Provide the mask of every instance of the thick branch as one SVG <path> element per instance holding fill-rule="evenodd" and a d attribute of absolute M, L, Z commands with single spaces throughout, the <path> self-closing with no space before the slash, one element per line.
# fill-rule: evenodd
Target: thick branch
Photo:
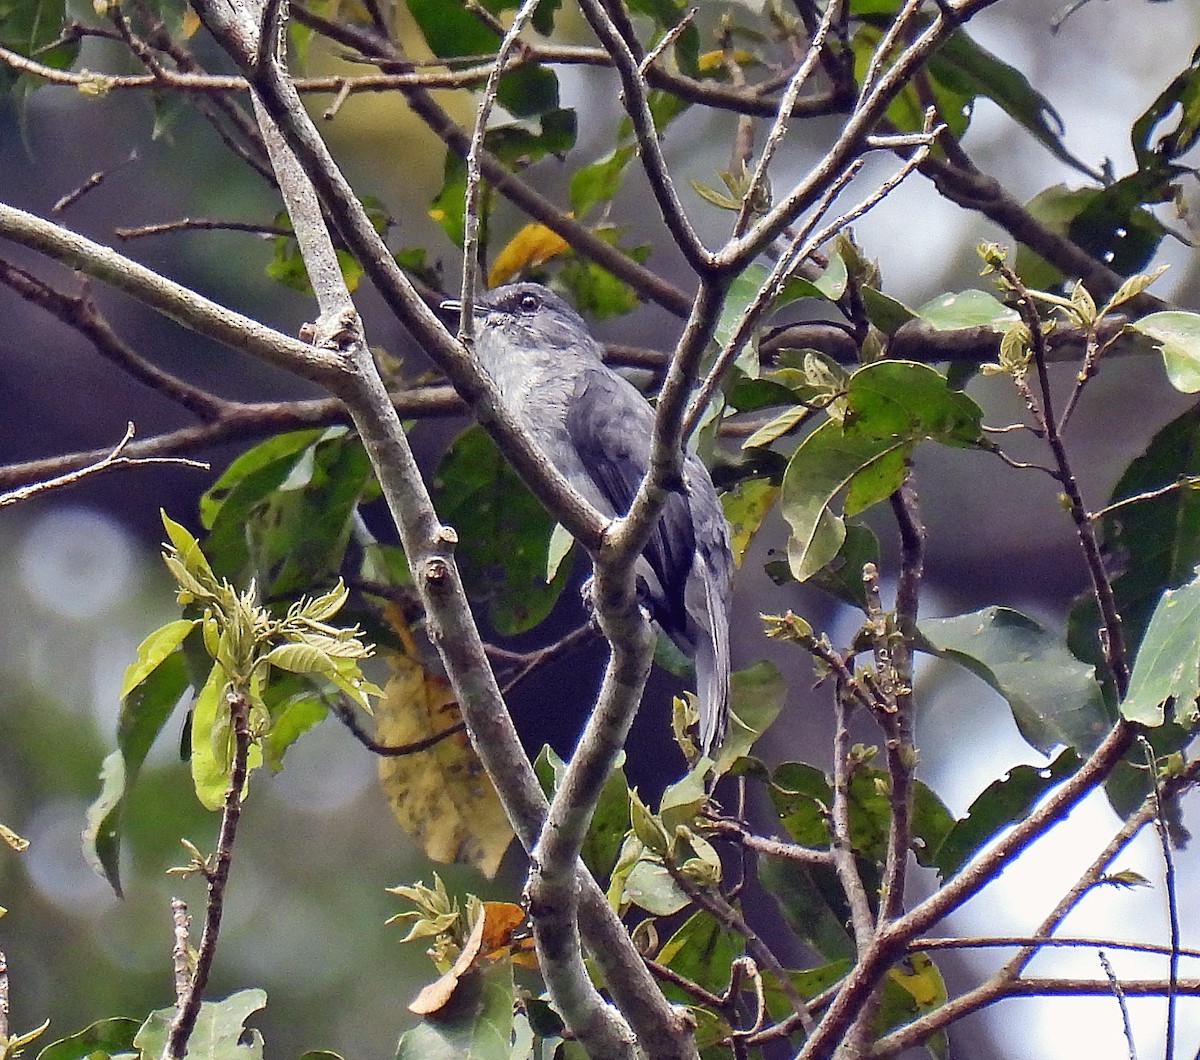
<path fill-rule="evenodd" d="M 112 286 L 197 333 L 301 375 L 323 385 L 329 385 L 342 371 L 341 362 L 329 353 L 281 333 L 210 300 L 124 256 L 89 239 L 21 210 L 0 202 L 0 237 L 27 247 Z"/>

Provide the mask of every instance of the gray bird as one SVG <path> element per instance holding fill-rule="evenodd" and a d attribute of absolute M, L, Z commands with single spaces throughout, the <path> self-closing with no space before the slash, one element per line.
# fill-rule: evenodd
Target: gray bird
<path fill-rule="evenodd" d="M 507 411 L 578 492 L 606 517 L 625 515 L 648 468 L 654 412 L 635 386 L 601 362 L 601 348 L 588 332 L 585 322 L 563 299 L 540 284 L 524 282 L 477 294 L 475 352 L 479 363 L 496 383 Z M 708 470 L 697 456 L 689 453 L 685 458 L 682 489 L 669 495 L 658 523 L 636 565 L 641 598 L 658 627 L 694 662 L 697 677 L 701 751 L 712 756 L 726 732 L 729 690 L 729 612 L 733 566 L 726 521 Z M 459 301 L 446 301 L 442 308 L 460 309 Z"/>

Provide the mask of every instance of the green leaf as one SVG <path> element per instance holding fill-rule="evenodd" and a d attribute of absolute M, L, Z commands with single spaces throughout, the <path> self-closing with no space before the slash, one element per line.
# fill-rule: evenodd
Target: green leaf
<path fill-rule="evenodd" d="M 1194 53 L 1188 67 L 1178 75 L 1131 127 L 1131 141 L 1140 170 L 1163 170 L 1192 147 L 1200 134 L 1200 56 Z M 1154 134 L 1169 119 L 1174 119 L 1175 125 L 1173 129 L 1154 138 Z"/>
<path fill-rule="evenodd" d="M 846 928 L 849 918 L 849 912 L 832 869 L 809 868 L 791 859 L 761 853 L 758 857 L 758 874 L 760 884 L 775 900 L 786 921 L 799 938 L 827 960 L 850 958 L 854 953 L 854 944 Z"/>
<path fill-rule="evenodd" d="M 1016 311 L 1005 306 L 990 294 L 978 290 L 970 289 L 962 292 L 942 295 L 926 303 L 916 310 L 918 316 L 937 330 L 949 330 L 985 326 L 1000 330 L 1006 325 L 1020 319 Z"/>
<path fill-rule="evenodd" d="M 860 471 L 898 446 L 906 453 L 911 447 L 910 443 L 895 443 L 873 439 L 847 438 L 838 423 L 827 421 L 807 436 L 800 444 L 788 465 L 780 490 L 780 510 L 792 529 L 788 544 L 788 560 L 793 576 L 799 581 L 804 581 L 835 558 L 845 539 L 844 522 L 829 510 L 829 505 Z"/>
<path fill-rule="evenodd" d="M 571 294 L 578 310 L 590 318 L 601 320 L 629 312 L 640 304 L 640 295 L 629 285 L 595 263 L 573 253 L 566 261 L 559 274 L 559 279 Z M 619 249 L 633 261 L 641 263 L 647 260 L 651 249 L 649 243 L 627 248 L 617 245 L 622 230 L 610 225 L 594 228 L 595 234 Z"/>
<path fill-rule="evenodd" d="M 912 441 L 931 439 L 950 445 L 967 446 L 975 444 L 981 437 L 982 409 L 966 395 L 949 388 L 943 375 L 927 365 L 901 360 L 888 360 L 865 366 L 854 372 L 849 381 L 847 392 L 848 410 L 845 421 L 846 433 L 857 437 L 886 439 L 897 435 Z"/>
<path fill-rule="evenodd" d="M 1056 184 L 1041 191 L 1025 204 L 1026 210 L 1045 227 L 1058 235 L 1067 236 L 1072 222 L 1079 214 L 1099 193 L 1099 189 L 1092 187 L 1073 189 L 1063 184 Z M 1017 273 L 1029 288 L 1052 289 L 1065 280 L 1062 272 L 1024 244 L 1019 244 L 1015 265 Z"/>
<path fill-rule="evenodd" d="M 1139 172 L 1107 185 L 1086 201 L 1069 225 L 1067 235 L 1090 254 L 1124 277 L 1141 271 L 1151 259 L 1167 230 L 1146 205 L 1170 201 L 1173 195 L 1169 182 L 1161 174 Z"/>
<path fill-rule="evenodd" d="M 935 860 L 941 879 L 947 880 L 961 870 L 971 858 L 1005 829 L 1025 819 L 1047 792 L 1076 771 L 1082 760 L 1074 748 L 1067 747 L 1047 766 L 1020 765 L 1011 770 L 1002 778 L 994 782 L 974 800 L 966 816 L 955 824 L 935 854 Z"/>
<path fill-rule="evenodd" d="M 1105 549 L 1124 557 L 1123 570 L 1113 581 L 1113 590 L 1129 649 L 1136 649 L 1164 590 L 1186 583 L 1200 560 L 1200 491 L 1184 486 L 1142 501 L 1123 504 L 1105 514 L 1100 524 Z M 1200 407 L 1189 410 L 1159 431 L 1142 455 L 1132 462 L 1114 489 L 1109 502 L 1117 503 L 1200 473 Z M 1090 593 L 1078 601 L 1070 616 L 1069 643 L 1079 658 L 1095 663 L 1104 674 L 1098 631 L 1099 621 L 1094 599 Z"/>
<path fill-rule="evenodd" d="M 370 464 L 359 440 L 342 426 L 318 432 L 296 432 L 256 447 L 222 476 L 209 495 L 211 530 L 204 547 L 221 576 L 242 584 L 254 579 L 268 598 L 293 595 L 332 579 L 341 565 L 350 536 L 352 517 L 359 503 L 376 488 Z"/>
<path fill-rule="evenodd" d="M 581 852 L 584 863 L 598 880 L 603 880 L 611 871 L 617 859 L 624 837 L 630 826 L 630 789 L 621 765 L 623 754 L 606 781 L 596 805 Z M 552 798 L 565 772 L 566 764 L 548 745 L 544 745 L 534 764 L 535 772 L 545 795 Z"/>
<path fill-rule="evenodd" d="M 765 478 L 747 478 L 738 482 L 733 489 L 721 494 L 721 501 L 725 515 L 730 527 L 731 543 L 735 565 L 740 566 L 754 536 L 771 509 L 778 494 L 778 487 Z"/>
<path fill-rule="evenodd" d="M 136 660 L 128 666 L 124 675 L 119 697 L 123 701 L 134 689 L 145 681 L 180 645 L 185 638 L 197 624 L 197 619 L 179 619 L 167 623 L 147 636 L 138 647 Z"/>
<path fill-rule="evenodd" d="M 894 334 L 902 325 L 917 317 L 917 313 L 901 302 L 869 286 L 864 286 L 861 290 L 862 302 L 870 323 L 888 335 Z"/>
<path fill-rule="evenodd" d="M 193 707 L 191 725 L 191 769 L 194 788 L 198 799 L 207 810 L 218 810 L 222 808 L 229 781 L 231 741 L 228 706 L 224 694 L 227 683 L 226 674 L 219 664 L 214 663 L 205 684 L 198 694 Z"/>
<path fill-rule="evenodd" d="M 953 135 L 959 137 L 966 131 L 973 94 L 970 87 L 963 86 L 960 79 L 946 77 L 941 79 L 923 78 L 919 90 L 913 80 L 906 84 L 891 98 L 886 111 L 887 118 L 898 131 L 916 132 L 924 128 L 926 107 L 931 103 L 936 105 L 939 118 L 946 124 Z M 863 83 L 868 66 L 879 50 L 884 34 L 883 19 L 876 19 L 872 23 L 860 25 L 850 41 L 856 83 Z M 894 44 L 887 58 L 893 59 L 897 57 L 898 44 Z M 916 19 L 916 27 L 928 23 L 928 18 Z M 935 56 L 930 56 L 929 65 L 934 61 Z"/>
<path fill-rule="evenodd" d="M 990 607 L 969 614 L 941 619 L 926 619 L 919 624 L 923 648 L 960 665 L 977 675 L 1006 699 L 1023 738 L 1045 755 L 1058 745 L 1070 745 L 1087 754 L 1097 746 L 1113 723 L 1092 667 L 1078 660 L 1060 638 L 1020 612 L 1000 607 Z"/>
<path fill-rule="evenodd" d="M 1165 702 L 1174 699 L 1175 715 L 1185 726 L 1193 726 L 1200 716 L 1196 701 L 1200 691 L 1200 576 L 1182 587 L 1165 591 L 1151 618 L 1137 655 L 1130 678 L 1128 694 L 1120 706 L 1122 716 L 1129 720 L 1153 727 L 1163 724 Z"/>
<path fill-rule="evenodd" d="M 947 1000 L 947 990 L 939 969 L 924 951 L 907 954 L 890 969 L 881 989 L 879 1006 L 875 1020 L 876 1033 L 881 1035 L 894 1028 L 941 1006 Z M 943 1031 L 924 1043 L 931 1056 L 945 1060 L 947 1053 L 947 1042 Z"/>
<path fill-rule="evenodd" d="M 66 20 L 66 6 L 64 0 L 8 0 L 0 5 L 0 45 L 27 57 L 35 57 L 39 63 L 60 70 L 70 69 L 78 56 L 80 47 L 79 39 L 67 43 L 61 43 L 52 48 L 45 47 L 59 39 Z M 0 92 L 9 92 L 18 87 L 29 90 L 43 83 L 41 78 L 16 72 L 6 64 L 0 64 Z"/>
<path fill-rule="evenodd" d="M 967 395 L 949 389 L 944 377 L 928 366 L 906 361 L 883 361 L 858 369 L 847 385 L 845 427 L 831 419 L 809 434 L 801 443 L 787 466 L 780 493 L 781 511 L 792 528 L 787 554 L 793 575 L 802 582 L 835 558 L 845 539 L 844 522 L 829 508 L 838 493 L 846 489 L 845 514 L 854 514 L 887 497 L 903 482 L 905 459 L 918 442 L 928 437 L 952 445 L 970 445 L 980 437 L 982 412 Z"/>
<path fill-rule="evenodd" d="M 972 99 L 982 96 L 991 100 L 1029 132 L 1058 159 L 1089 176 L 1097 176 L 1090 167 L 1070 153 L 1062 139 L 1063 127 L 1061 119 L 1047 99 L 1033 88 L 1025 75 L 976 43 L 965 31 L 958 30 L 948 37 L 930 59 L 928 69 L 931 77 L 954 92 Z"/>
<path fill-rule="evenodd" d="M 769 274 L 768 268 L 754 263 L 739 274 L 728 289 L 720 316 L 713 332 L 713 340 L 723 348 L 732 338 L 735 327 L 766 282 Z M 803 298 L 836 299 L 845 290 L 846 268 L 840 256 L 834 253 L 823 275 L 813 282 L 797 277 L 788 280 L 775 298 L 770 302 L 759 318 L 758 327 L 784 306 Z M 755 351 L 750 364 L 742 357 L 738 362 L 740 368 L 752 378 L 757 377 L 757 355 Z"/>
<path fill-rule="evenodd" d="M 255 506 L 262 501 L 289 476 L 301 457 L 324 433 L 324 429 L 316 428 L 275 435 L 247 450 L 234 459 L 213 485 L 200 497 L 199 507 L 201 523 L 207 530 L 212 531 L 218 519 L 223 517 L 232 524 L 244 520 Z"/>
<path fill-rule="evenodd" d="M 306 294 L 312 294 L 312 287 L 305 262 L 297 241 L 292 232 L 290 218 L 286 212 L 281 212 L 274 218 L 274 224 L 286 230 L 287 234 L 277 236 L 274 241 L 274 254 L 266 269 L 267 275 L 288 288 Z M 377 233 L 384 236 L 395 221 L 381 201 L 370 196 L 365 196 L 360 200 L 367 216 Z M 349 291 L 354 292 L 363 274 L 363 268 L 348 250 L 338 247 L 335 251 L 340 271 Z"/>
<path fill-rule="evenodd" d="M 824 771 L 805 763 L 789 762 L 781 765 L 774 772 L 768 792 L 776 811 L 778 821 L 793 841 L 803 846 L 814 848 L 827 848 L 830 840 L 828 823 L 832 797 L 832 791 Z"/>
<path fill-rule="evenodd" d="M 567 568 L 560 569 L 548 584 L 546 578 L 549 545 L 555 523 L 508 465 L 488 436 L 476 425 L 460 434 L 445 454 L 433 481 L 434 501 L 440 516 L 457 529 L 459 540 L 456 555 L 469 596 L 487 601 L 489 620 L 501 633 L 514 634 L 534 627 L 544 619 L 560 595 L 568 573 Z"/>
<path fill-rule="evenodd" d="M 261 989 L 246 989 L 238 992 L 221 1001 L 203 1001 L 187 1050 L 187 1060 L 262 1060 L 264 1043 L 261 1034 L 255 1029 L 246 1028 L 245 1023 L 249 1016 L 266 1006 L 267 994 Z M 168 1008 L 153 1012 L 137 1033 L 134 1042 L 144 1057 L 157 1057 L 163 1054 L 175 1010 Z"/>
<path fill-rule="evenodd" d="M 873 531 L 861 524 L 852 523 L 845 526 L 845 537 L 835 557 L 810 577 L 809 583 L 838 599 L 865 612 L 868 606 L 866 588 L 863 578 L 863 568 L 868 563 L 879 564 L 879 543 Z"/>
<path fill-rule="evenodd" d="M 737 759 L 748 755 L 758 739 L 774 721 L 782 709 L 787 690 L 787 682 L 773 662 L 761 660 L 731 674 L 730 686 L 730 724 L 728 733 L 721 747 L 715 768 L 715 775 L 720 776 L 729 770 Z"/>
<path fill-rule="evenodd" d="M 1148 315 L 1128 325 L 1129 329 L 1151 339 L 1163 357 L 1165 370 L 1172 385 L 1181 392 L 1192 393 L 1200 391 L 1200 315 L 1182 311 L 1164 311 Z"/>
<path fill-rule="evenodd" d="M 215 583 L 215 576 L 195 537 L 182 525 L 174 521 L 160 508 L 160 516 L 170 542 L 187 572 L 206 586 Z"/>
<path fill-rule="evenodd" d="M 274 772 L 282 769 L 285 752 L 303 735 L 328 715 L 328 707 L 309 691 L 294 695 L 281 709 L 272 708 L 272 724 L 263 744 L 264 760 Z"/>
<path fill-rule="evenodd" d="M 571 178 L 569 188 L 571 207 L 575 218 L 582 221 L 589 211 L 597 204 L 611 200 L 619 189 L 624 173 L 629 163 L 636 155 L 636 145 L 629 143 L 617 147 L 607 155 L 595 162 L 576 171 Z"/>
<path fill-rule="evenodd" d="M 721 993 L 728 987 L 733 959 L 741 955 L 744 945 L 744 939 L 724 927 L 707 911 L 698 911 L 690 916 L 663 945 L 655 959 L 690 981 L 714 993 Z M 688 1003 L 694 999 L 672 984 L 664 984 L 664 992 L 673 1003 Z"/>
<path fill-rule="evenodd" d="M 483 961 L 460 978 L 450 1002 L 435 1015 L 401 1036 L 395 1060 L 512 1060 L 511 1039 L 513 1024 L 514 983 L 511 960 L 506 957 L 493 961 Z"/>
<path fill-rule="evenodd" d="M 497 100 L 515 118 L 534 117 L 558 108 L 559 98 L 559 89 L 557 77 L 551 69 L 541 65 L 532 64 L 521 67 L 502 76 L 497 87 Z"/>
<path fill-rule="evenodd" d="M 114 1017 L 97 1021 L 81 1031 L 48 1045 L 38 1053 L 37 1060 L 107 1060 L 127 1056 L 134 1060 L 138 1055 L 133 1041 L 140 1025 L 136 1020 L 120 1017 Z"/>
<path fill-rule="evenodd" d="M 914 784 L 912 816 L 913 849 L 917 862 L 924 867 L 934 867 L 938 864 L 937 855 L 957 822 L 940 798 L 930 787 L 918 780 Z"/>
<path fill-rule="evenodd" d="M 687 907 L 691 900 L 679 887 L 661 863 L 643 858 L 635 863 L 624 880 L 622 902 L 631 902 L 653 916 L 671 916 Z"/>
<path fill-rule="evenodd" d="M 576 116 L 573 110 L 552 108 L 539 117 L 539 131 L 535 131 L 524 122 L 490 128 L 485 135 L 484 145 L 488 152 L 513 169 L 524 168 L 548 154 L 563 155 L 574 145 L 576 133 Z M 445 155 L 442 186 L 431 204 L 430 216 L 439 223 L 451 241 L 461 248 L 464 236 L 464 222 L 466 169 L 464 160 L 452 150 Z M 480 220 L 486 223 L 486 211 L 490 196 L 484 195 L 482 205 L 484 213 Z"/>
<path fill-rule="evenodd" d="M 407 0 L 407 6 L 432 52 L 441 58 L 495 53 L 500 41 L 499 36 L 478 17 L 471 13 L 460 0 Z M 488 4 L 491 10 L 495 5 Z"/>
<path fill-rule="evenodd" d="M 95 871 L 109 882 L 118 896 L 122 894 L 119 873 L 120 833 L 125 799 L 132 788 L 147 754 L 187 687 L 186 667 L 182 653 L 172 653 L 150 672 L 122 701 L 118 724 L 117 749 L 106 757 L 100 772 L 101 791 L 87 811 L 83 839 L 84 855 Z"/>

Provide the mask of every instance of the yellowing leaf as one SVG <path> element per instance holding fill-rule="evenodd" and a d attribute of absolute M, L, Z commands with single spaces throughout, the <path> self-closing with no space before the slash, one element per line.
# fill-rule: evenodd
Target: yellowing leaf
<path fill-rule="evenodd" d="M 24 851 L 29 845 L 28 841 L 13 831 L 0 823 L 0 840 L 12 849 L 18 852 Z"/>
<path fill-rule="evenodd" d="M 925 952 L 917 952 L 911 954 L 903 961 L 888 972 L 888 976 L 907 993 L 911 996 L 918 1011 L 928 1011 L 942 1004 L 947 998 L 946 988 L 939 970 Z"/>
<path fill-rule="evenodd" d="M 380 784 L 401 827 L 418 842 L 429 858 L 440 863 L 464 863 L 473 865 L 490 878 L 494 875 L 513 835 L 502 806 L 465 733 L 459 732 L 438 741 L 433 746 L 405 755 L 381 757 L 379 768 Z M 445 678 L 427 672 L 416 654 L 391 654 L 389 661 L 394 670 L 376 707 L 376 740 L 390 747 L 415 743 L 457 724 L 461 716 Z"/>
<path fill-rule="evenodd" d="M 698 68 L 701 73 L 710 73 L 718 70 L 722 67 L 724 59 L 724 50 L 716 49 L 704 53 L 698 56 L 697 63 Z M 733 62 L 740 66 L 744 66 L 752 64 L 756 61 L 756 57 L 748 51 L 743 49 L 734 49 L 731 56 Z"/>
<path fill-rule="evenodd" d="M 534 222 L 523 226 L 497 255 L 488 274 L 488 283 L 491 288 L 502 284 L 527 268 L 536 266 L 569 249 L 569 244 L 559 235 L 543 224 Z"/>

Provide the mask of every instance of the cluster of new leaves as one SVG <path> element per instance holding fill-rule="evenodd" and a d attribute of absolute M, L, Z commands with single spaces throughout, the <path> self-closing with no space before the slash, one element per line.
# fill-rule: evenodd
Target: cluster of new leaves
<path fill-rule="evenodd" d="M 90 810 L 84 846 L 95 865 L 118 888 L 119 823 L 123 801 L 149 749 L 188 685 L 196 690 L 189 713 L 189 753 L 196 796 L 205 807 L 215 810 L 223 807 L 233 764 L 233 735 L 229 702 L 233 696 L 245 700 L 251 743 L 247 774 L 267 761 L 278 769 L 285 751 L 315 720 L 311 705 L 325 686 L 366 711 L 381 690 L 362 676 L 361 664 L 374 650 L 360 639 L 360 630 L 330 624 L 350 595 L 341 582 L 323 595 L 299 598 L 278 616 L 260 602 L 254 581 L 243 592 L 217 577 L 194 536 L 164 514 L 162 519 L 170 541 L 162 558 L 178 587 L 177 599 L 186 616 L 170 622 L 147 636 L 126 672 L 121 689 L 122 710 L 119 747 L 105 762 L 103 791 Z"/>

